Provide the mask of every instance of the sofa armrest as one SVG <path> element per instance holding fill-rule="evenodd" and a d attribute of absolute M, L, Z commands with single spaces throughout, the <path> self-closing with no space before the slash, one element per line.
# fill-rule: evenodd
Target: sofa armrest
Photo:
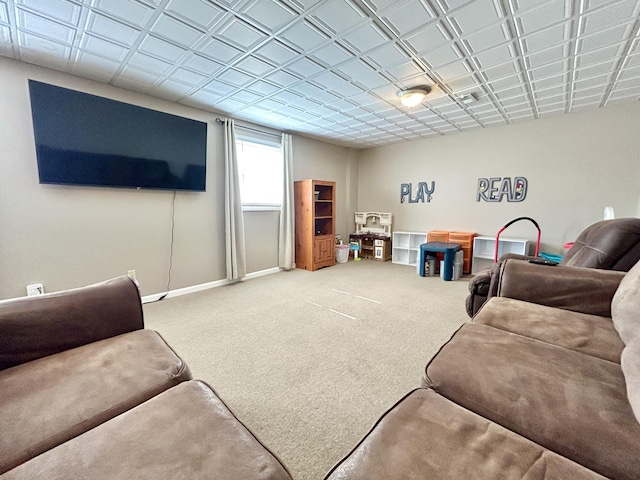
<path fill-rule="evenodd" d="M 0 301 L 0 370 L 56 353 L 124 333 L 144 328 L 142 305 L 137 284 L 126 275 L 114 279 L 85 287 L 37 296 Z"/>
<path fill-rule="evenodd" d="M 502 263 L 497 289 L 497 295 L 582 313 L 611 317 L 611 302 L 620 282 L 624 276 L 625 272 L 612 271 L 588 268 L 540 265 L 521 261 L 507 261 Z"/>

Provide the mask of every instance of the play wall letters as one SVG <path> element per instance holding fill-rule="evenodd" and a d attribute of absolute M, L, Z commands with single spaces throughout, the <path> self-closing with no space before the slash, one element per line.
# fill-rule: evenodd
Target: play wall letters
<path fill-rule="evenodd" d="M 416 203 L 420 202 L 424 203 L 426 197 L 426 202 L 430 202 L 435 189 L 435 182 L 431 181 L 430 189 L 426 182 L 419 182 L 416 188 L 415 197 L 413 197 L 413 191 L 412 183 L 405 183 L 401 184 L 401 195 L 400 199 L 401 203 Z"/>
<path fill-rule="evenodd" d="M 513 180 L 509 177 L 494 177 L 490 178 L 479 178 L 478 183 L 476 199 L 477 202 L 483 200 L 487 202 L 501 202 L 505 197 L 508 202 L 520 202 L 525 199 L 527 192 L 528 182 L 525 177 L 514 177 Z"/>

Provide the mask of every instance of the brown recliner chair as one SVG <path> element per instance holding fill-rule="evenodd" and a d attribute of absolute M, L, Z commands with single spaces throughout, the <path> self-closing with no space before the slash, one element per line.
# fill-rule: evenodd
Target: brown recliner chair
<path fill-rule="evenodd" d="M 627 271 L 640 260 L 640 218 L 621 218 L 601 221 L 586 228 L 578 237 L 571 248 L 561 260 L 560 265 L 622 271 Z M 501 262 L 507 258 L 517 258 L 526 260 L 534 257 L 511 254 L 506 254 L 494 265 L 479 272 L 469 282 L 469 295 L 466 300 L 466 311 L 471 318 L 489 298 L 495 296 L 499 278 Z"/>

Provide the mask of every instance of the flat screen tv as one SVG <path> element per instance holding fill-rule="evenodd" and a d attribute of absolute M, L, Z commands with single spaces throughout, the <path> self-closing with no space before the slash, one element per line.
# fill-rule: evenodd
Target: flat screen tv
<path fill-rule="evenodd" d="M 52 85 L 30 80 L 29 87 L 40 184 L 53 184 L 197 191 L 205 191 L 207 123 L 202 122 Z"/>

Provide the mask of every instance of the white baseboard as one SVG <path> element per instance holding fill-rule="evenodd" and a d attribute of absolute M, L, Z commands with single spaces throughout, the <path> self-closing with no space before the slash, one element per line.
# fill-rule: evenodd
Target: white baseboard
<path fill-rule="evenodd" d="M 169 291 L 168 293 L 162 293 L 154 294 L 142 297 L 142 303 L 148 303 L 155 302 L 163 298 L 170 298 L 197 292 L 231 284 L 237 282 L 230 280 L 225 279 L 178 289 Z M 280 268 L 276 267 L 269 269 L 250 273 L 240 280 L 238 281 L 243 281 L 280 272 Z"/>

